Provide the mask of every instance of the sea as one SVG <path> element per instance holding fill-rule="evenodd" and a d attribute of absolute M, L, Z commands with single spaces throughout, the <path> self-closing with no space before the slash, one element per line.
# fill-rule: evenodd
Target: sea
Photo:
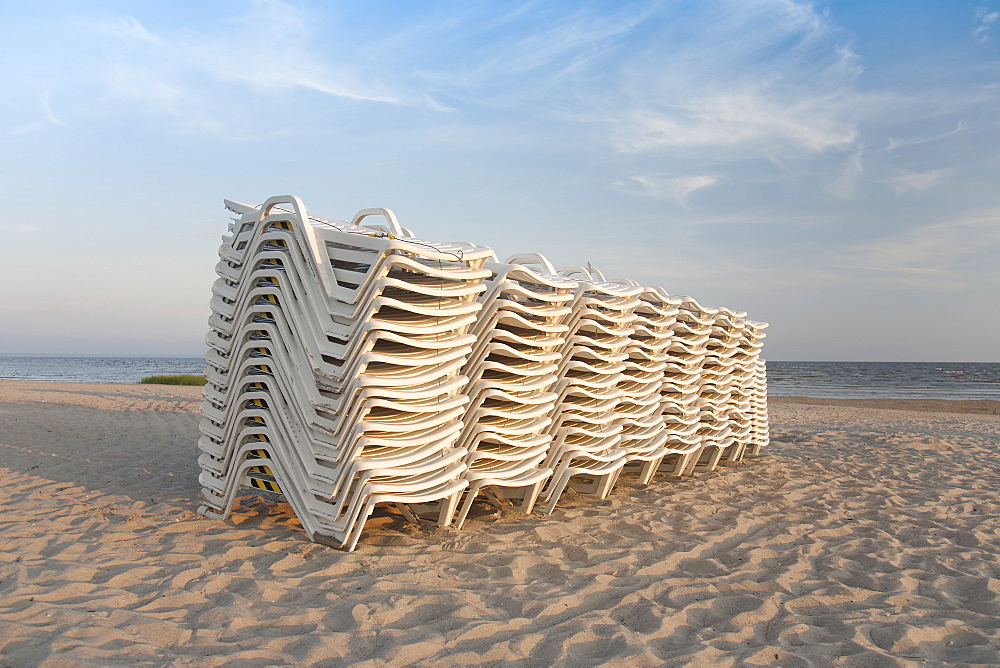
<path fill-rule="evenodd" d="M 794 395 L 827 398 L 928 398 L 978 400 L 1000 400 L 1000 363 L 856 362 L 767 361 L 768 388 L 771 395 Z M 0 379 L 10 379 L 63 382 L 136 383 L 144 377 L 152 375 L 203 374 L 205 366 L 204 359 L 199 357 L 0 356 Z"/>
<path fill-rule="evenodd" d="M 18 356 L 0 356 L 0 379 L 7 379 L 64 382 L 106 383 L 138 383 L 142 378 L 153 375 L 204 374 L 206 364 L 204 357 L 127 357 L 75 356 Z"/>
<path fill-rule="evenodd" d="M 870 362 L 813 362 L 767 361 L 768 392 L 772 395 L 793 395 L 823 398 L 926 398 L 968 400 L 1000 400 L 1000 363 Z"/>

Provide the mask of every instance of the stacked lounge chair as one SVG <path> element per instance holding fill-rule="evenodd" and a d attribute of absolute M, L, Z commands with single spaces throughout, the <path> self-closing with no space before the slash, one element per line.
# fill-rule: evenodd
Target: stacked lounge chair
<path fill-rule="evenodd" d="M 228 517 L 240 488 L 251 487 L 282 493 L 312 540 L 353 550 L 375 505 L 392 504 L 408 521 L 419 522 L 418 513 L 433 512 L 439 525 L 461 526 L 479 494 L 496 504 L 515 498 L 526 513 L 542 498 L 551 514 L 566 487 L 603 499 L 624 471 L 646 485 L 657 471 L 681 476 L 756 454 L 767 441 L 766 382 L 760 351 L 765 324 L 747 320 L 744 313 L 704 307 L 693 300 L 624 280 L 608 280 L 591 266 L 556 268 L 540 254 L 521 254 L 500 262 L 489 247 L 463 242 L 434 242 L 416 238 L 388 209 L 363 209 L 349 223 L 312 217 L 298 198 L 281 195 L 258 206 L 226 201 L 236 218 L 222 242 L 213 291 L 200 441 L 202 514 Z"/>
<path fill-rule="evenodd" d="M 230 512 L 237 488 L 246 485 L 282 492 L 312 540 L 353 548 L 365 520 L 375 503 L 439 503 L 441 524 L 449 523 L 460 493 L 466 488 L 466 450 L 456 446 L 467 399 L 462 393 L 466 379 L 459 373 L 476 339 L 468 331 L 481 307 L 477 299 L 490 272 L 481 267 L 493 251 L 473 244 L 434 244 L 413 239 L 388 211 L 363 211 L 349 224 L 311 219 L 297 197 L 278 197 L 256 207 L 230 202 L 227 206 L 240 216 L 222 247 L 214 291 L 200 450 L 203 513 L 225 517 Z M 363 219 L 375 213 L 384 215 L 389 226 L 363 226 Z"/>
<path fill-rule="evenodd" d="M 620 386 L 625 392 L 618 410 L 623 416 L 623 446 L 627 453 L 626 471 L 635 470 L 639 484 L 648 484 L 667 455 L 681 454 L 689 449 L 686 445 L 679 447 L 670 441 L 671 433 L 663 411 L 663 395 L 670 358 L 669 347 L 673 339 L 673 328 L 677 321 L 678 305 L 683 299 L 670 296 L 660 288 L 647 288 L 638 296 L 640 303 L 634 311 L 635 318 L 626 361 L 625 380 Z"/>
<path fill-rule="evenodd" d="M 749 359 L 746 366 L 752 371 L 752 375 L 746 380 L 750 391 L 750 406 L 749 411 L 751 423 L 751 430 L 749 442 L 745 451 L 746 455 L 754 456 L 759 455 L 760 449 L 769 443 L 769 430 L 767 396 L 766 363 L 760 356 L 765 334 L 761 331 L 768 326 L 766 322 L 747 321 L 744 333 L 744 347 L 748 352 Z"/>
<path fill-rule="evenodd" d="M 558 377 L 559 365 L 569 329 L 566 322 L 572 314 L 578 282 L 558 275 L 547 259 L 539 255 L 520 255 L 508 259 L 506 263 L 490 262 L 485 266 L 492 274 L 480 299 L 483 306 L 473 330 L 478 341 L 462 372 L 470 379 L 468 394 L 470 401 L 465 415 L 461 443 L 469 452 L 467 477 L 470 486 L 455 525 L 461 527 L 474 499 L 481 489 L 498 505 L 503 503 L 503 489 L 508 497 L 521 496 L 521 511 L 530 513 L 540 491 L 553 472 L 551 467 L 543 464 L 549 454 L 552 437 L 549 430 L 559 397 L 552 389 Z"/>
<path fill-rule="evenodd" d="M 551 513 L 567 485 L 582 493 L 604 498 L 609 493 L 627 461 L 627 451 L 621 447 L 623 424 L 618 408 L 624 392 L 620 387 L 625 381 L 625 372 L 635 307 L 640 304 L 636 297 L 642 290 L 634 284 L 610 282 L 594 276 L 584 267 L 559 268 L 560 274 L 578 281 L 566 341 L 560 349 L 559 374 L 556 386 L 558 400 L 549 431 L 553 439 L 546 463 L 555 472 L 542 495 L 547 501 L 546 512 Z"/>
<path fill-rule="evenodd" d="M 710 337 L 711 321 L 705 318 L 705 309 L 691 297 L 681 297 L 673 328 L 664 380 L 661 387 L 662 415 L 669 435 L 668 440 L 672 447 L 670 452 L 661 463 L 659 471 L 675 476 L 689 474 L 697 462 L 703 448 L 702 416 L 700 398 L 702 371 L 707 352 L 706 343 Z"/>

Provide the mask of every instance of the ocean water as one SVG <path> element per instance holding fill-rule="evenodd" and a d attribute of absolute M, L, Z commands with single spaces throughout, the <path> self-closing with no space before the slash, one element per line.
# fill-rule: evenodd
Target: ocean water
<path fill-rule="evenodd" d="M 865 362 L 801 362 L 767 361 L 769 394 L 820 397 L 863 398 L 869 397 L 898 398 L 983 399 L 1000 400 L 1000 363 L 887 363 Z M 56 357 L 0 356 L 0 379 L 12 379 L 72 382 L 136 383 L 143 377 L 156 374 L 203 374 L 205 363 L 201 357 Z"/>
<path fill-rule="evenodd" d="M 898 398 L 981 399 L 1000 400 L 1000 363 L 938 363 L 838 362 L 801 362 L 767 361 L 769 395 L 793 395 L 828 398 Z"/>
<path fill-rule="evenodd" d="M 117 383 L 137 383 L 144 377 L 152 375 L 204 374 L 205 360 L 201 357 L 104 357 L 90 356 L 68 357 L 44 356 L 9 356 L 0 358 L 0 379 L 9 379 L 64 382 Z"/>

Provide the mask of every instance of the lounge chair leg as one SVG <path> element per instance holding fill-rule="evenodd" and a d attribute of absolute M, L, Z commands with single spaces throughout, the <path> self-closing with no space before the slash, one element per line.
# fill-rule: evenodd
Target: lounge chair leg
<path fill-rule="evenodd" d="M 713 471 L 717 468 L 722 452 L 718 446 L 711 446 L 713 449 L 704 465 L 706 471 Z"/>
<path fill-rule="evenodd" d="M 684 468 L 681 475 L 693 475 L 704 448 L 703 447 L 687 455 Z"/>
<path fill-rule="evenodd" d="M 659 468 L 659 472 L 663 472 L 672 477 L 680 477 L 684 475 L 691 458 L 691 453 L 672 453 L 664 457 L 671 456 L 672 460 L 664 465 L 661 459 L 661 466 L 664 468 Z"/>
<path fill-rule="evenodd" d="M 460 491 L 445 498 L 440 501 L 441 507 L 439 511 L 438 526 L 443 527 L 449 526 L 452 522 L 453 517 L 461 495 Z"/>
<path fill-rule="evenodd" d="M 521 512 L 528 514 L 532 512 L 535 503 L 541 490 L 541 487 L 544 481 L 541 481 L 532 485 L 525 490 L 525 494 L 520 508 Z"/>
<path fill-rule="evenodd" d="M 663 457 L 647 462 L 646 461 L 640 470 L 640 474 L 638 480 L 639 484 L 645 485 L 649 484 L 653 476 L 659 467 Z"/>
<path fill-rule="evenodd" d="M 404 517 L 409 523 L 419 525 L 421 522 L 419 518 L 404 504 L 400 503 L 394 503 L 395 507 L 400 510 Z"/>
<path fill-rule="evenodd" d="M 502 494 L 498 494 L 492 487 L 484 487 L 482 490 L 484 495 L 499 509 L 502 509 L 504 506 Z"/>
<path fill-rule="evenodd" d="M 474 501 L 477 496 L 479 491 L 479 485 L 474 481 L 470 486 L 466 494 L 467 494 L 455 521 L 455 529 L 461 529 Z"/>
<path fill-rule="evenodd" d="M 571 476 L 566 471 L 559 479 L 555 480 L 548 490 L 548 502 L 543 512 L 549 516 L 554 511 L 555 507 Z"/>
<path fill-rule="evenodd" d="M 374 503 L 366 502 L 365 506 L 359 514 L 355 525 L 351 534 L 345 537 L 345 547 L 348 552 L 352 552 L 355 548 L 367 520 L 370 516 L 374 507 Z"/>

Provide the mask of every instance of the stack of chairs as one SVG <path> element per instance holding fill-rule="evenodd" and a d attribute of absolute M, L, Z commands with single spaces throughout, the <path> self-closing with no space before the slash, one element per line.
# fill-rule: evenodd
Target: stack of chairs
<path fill-rule="evenodd" d="M 412 518 L 408 504 L 436 502 L 440 505 L 439 523 L 450 523 L 460 494 L 466 487 L 466 450 L 456 446 L 468 398 L 463 393 L 467 380 L 460 372 L 477 338 L 468 331 L 476 320 L 489 271 L 482 267 L 492 250 L 470 244 L 439 244 L 415 240 L 386 210 L 364 210 L 349 224 L 311 219 L 297 197 L 277 197 L 258 207 L 226 202 L 240 217 L 220 249 L 219 278 L 214 286 L 200 449 L 203 514 L 227 517 L 239 486 L 250 486 L 282 492 L 312 540 L 354 549 L 365 520 L 376 503 L 391 502 Z M 361 225 L 365 216 L 384 215 L 388 225 Z"/>
<path fill-rule="evenodd" d="M 769 443 L 769 426 L 767 396 L 766 361 L 760 357 L 763 341 L 766 335 L 762 330 L 768 327 L 767 323 L 748 320 L 744 335 L 746 342 L 746 347 L 751 353 L 753 361 L 748 364 L 753 372 L 752 378 L 748 380 L 750 388 L 750 406 L 749 411 L 752 428 L 749 443 L 745 454 L 752 456 L 760 455 L 760 449 Z"/>
<path fill-rule="evenodd" d="M 666 455 L 677 451 L 668 441 L 670 434 L 663 416 L 663 385 L 669 358 L 668 348 L 671 343 L 680 299 L 669 295 L 660 288 L 645 288 L 638 296 L 640 303 L 634 310 L 631 339 L 626 351 L 624 378 L 618 387 L 624 392 L 618 407 L 619 420 L 622 425 L 622 446 L 626 452 L 626 465 L 622 472 L 635 473 L 638 484 L 648 484 Z"/>
<path fill-rule="evenodd" d="M 717 308 L 704 306 L 689 297 L 681 304 L 681 309 L 686 312 L 690 321 L 701 332 L 700 343 L 697 354 L 698 360 L 697 398 L 694 404 L 698 418 L 696 433 L 699 447 L 696 456 L 689 461 L 685 474 L 713 471 L 718 464 L 723 450 L 729 443 L 727 438 L 731 432 L 725 409 L 729 399 L 728 354 L 730 348 L 719 335 L 716 323 L 721 311 Z"/>
<path fill-rule="evenodd" d="M 668 444 L 672 447 L 657 470 L 672 476 L 689 475 L 701 456 L 703 441 L 701 401 L 701 379 L 707 351 L 706 345 L 711 335 L 711 325 L 714 320 L 707 317 L 708 311 L 692 298 L 684 296 L 680 298 L 668 352 L 668 361 L 663 382 L 661 386 L 662 414 L 668 434 Z"/>
<path fill-rule="evenodd" d="M 738 348 L 737 338 L 731 335 L 728 327 L 736 315 L 727 309 L 703 307 L 703 315 L 710 319 L 709 336 L 705 344 L 705 354 L 702 364 L 698 401 L 700 422 L 701 452 L 691 471 L 713 471 L 726 455 L 736 449 L 738 427 L 731 418 L 731 408 L 734 397 L 733 354 Z"/>
<path fill-rule="evenodd" d="M 746 313 L 720 308 L 713 326 L 713 338 L 719 339 L 720 345 L 728 348 L 725 357 L 728 368 L 726 374 L 729 398 L 722 410 L 729 424 L 730 433 L 722 447 L 719 461 L 720 465 L 735 465 L 741 461 L 751 440 L 752 434 L 752 425 L 749 412 L 754 371 L 751 365 L 754 359 L 751 351 L 747 349 L 744 335 L 746 328 Z"/>
<path fill-rule="evenodd" d="M 733 465 L 742 460 L 743 452 L 749 441 L 751 425 L 746 412 L 749 406 L 749 390 L 743 386 L 750 376 L 742 364 L 746 357 L 740 347 L 745 312 L 734 312 L 725 308 L 718 308 L 707 345 L 708 351 L 702 377 L 714 384 L 711 390 L 713 411 L 717 424 L 724 425 L 710 441 L 718 455 L 716 464 Z"/>
<path fill-rule="evenodd" d="M 558 396 L 556 411 L 548 431 L 553 438 L 545 466 L 553 469 L 553 474 L 541 496 L 547 501 L 545 512 L 551 514 L 567 485 L 578 493 L 605 498 L 617 480 L 628 454 L 622 446 L 623 419 L 618 410 L 624 391 L 629 346 L 633 332 L 632 324 L 642 288 L 627 282 L 609 282 L 593 275 L 588 267 L 560 267 L 559 274 L 578 281 L 566 342 L 559 351 L 561 357 L 555 391 Z"/>
<path fill-rule="evenodd" d="M 541 498 L 550 514 L 566 488 L 604 499 L 625 470 L 647 485 L 655 473 L 689 475 L 758 454 L 767 441 L 766 366 L 760 355 L 766 324 L 748 320 L 745 313 L 712 307 L 627 280 L 608 280 L 591 266 L 556 268 L 540 254 L 521 254 L 500 262 L 485 245 L 420 241 L 385 209 L 363 209 L 348 223 L 311 217 L 298 197 L 280 196 L 258 206 L 226 201 L 237 217 L 223 241 L 213 290 L 199 450 L 202 514 L 227 518 L 240 488 L 250 487 L 282 493 L 312 541 L 353 549 L 376 504 L 392 504 L 411 522 L 432 511 L 438 524 L 461 527 L 479 494 L 498 505 L 516 499 L 525 513 Z"/>
<path fill-rule="evenodd" d="M 481 490 L 498 507 L 507 499 L 521 498 L 521 512 L 530 513 L 540 491 L 553 472 L 543 461 L 547 458 L 552 438 L 547 428 L 552 422 L 559 396 L 551 390 L 557 379 L 569 328 L 567 322 L 572 314 L 578 282 L 558 275 L 547 259 L 534 253 L 510 257 L 504 263 L 488 262 L 484 267 L 492 273 L 486 282 L 487 289 L 480 297 L 482 308 L 472 330 L 478 342 L 462 371 L 470 380 L 466 394 L 470 400 L 463 418 L 464 427 L 459 442 L 468 452 L 466 477 L 470 485 L 455 522 L 456 528 L 461 528 L 473 502 Z"/>
<path fill-rule="evenodd" d="M 721 410 L 728 423 L 729 433 L 725 440 L 717 443 L 720 451 L 719 464 L 728 465 L 738 464 L 746 454 L 756 454 L 760 448 L 753 445 L 766 442 L 766 384 L 762 393 L 758 386 L 763 366 L 759 357 L 763 335 L 759 330 L 767 325 L 748 320 L 745 312 L 736 312 L 720 307 L 713 330 L 713 336 L 728 348 L 725 358 L 728 400 Z M 763 438 L 758 435 L 763 424 L 765 431 Z M 762 410 L 764 414 L 762 420 L 757 414 Z M 761 404 L 762 396 L 765 401 Z"/>

